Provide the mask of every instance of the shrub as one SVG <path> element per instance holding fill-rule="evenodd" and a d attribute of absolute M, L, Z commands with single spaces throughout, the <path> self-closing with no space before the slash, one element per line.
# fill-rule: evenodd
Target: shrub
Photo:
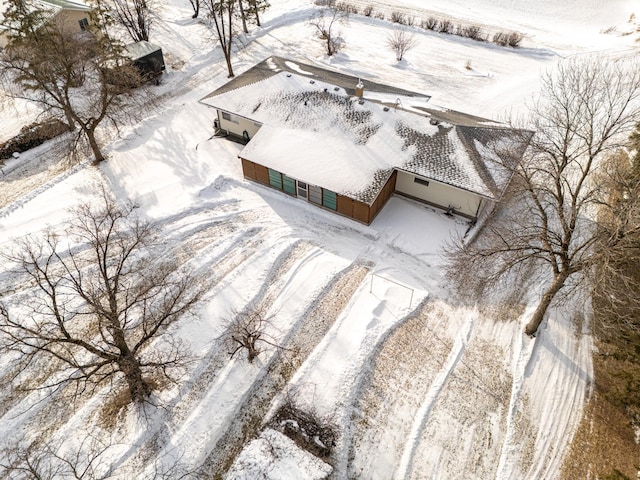
<path fill-rule="evenodd" d="M 406 18 L 406 25 L 409 26 L 414 26 L 416 22 L 416 21 L 415 17 L 411 16 Z"/>
<path fill-rule="evenodd" d="M 380 12 L 378 12 L 377 14 L 376 12 L 375 18 L 381 20 L 385 20 L 385 16 L 384 13 Z"/>
<path fill-rule="evenodd" d="M 68 126 L 59 120 L 52 119 L 39 123 L 34 123 L 26 126 L 21 129 L 19 134 L 6 142 L 0 145 L 0 159 L 6 159 L 11 157 L 14 152 L 21 153 L 40 145 L 46 141 L 55 137 L 69 130 Z"/>
<path fill-rule="evenodd" d="M 615 468 L 614 468 L 611 473 L 605 475 L 601 477 L 604 480 L 632 480 L 631 478 L 625 475 L 619 470 Z"/>
<path fill-rule="evenodd" d="M 514 48 L 518 47 L 522 40 L 523 40 L 524 36 L 523 34 L 517 32 L 513 32 L 508 35 L 507 41 L 508 45 Z"/>
<path fill-rule="evenodd" d="M 399 12 L 392 12 L 390 18 L 391 22 L 396 23 L 403 25 L 407 24 L 406 23 L 406 17 L 403 13 Z"/>
<path fill-rule="evenodd" d="M 506 46 L 507 44 L 507 34 L 504 32 L 497 32 L 493 35 L 492 42 L 496 44 L 502 46 Z"/>
<path fill-rule="evenodd" d="M 363 15 L 367 17 L 371 17 L 373 15 L 373 11 L 374 11 L 373 7 L 369 5 L 369 6 L 364 7 L 363 11 Z"/>
<path fill-rule="evenodd" d="M 471 25 L 467 26 L 460 26 L 458 30 L 458 34 L 464 37 L 479 41 L 486 41 L 487 38 L 481 28 L 477 25 Z"/>
<path fill-rule="evenodd" d="M 450 20 L 446 19 L 438 22 L 438 24 L 436 30 L 437 31 L 441 33 L 450 34 L 453 32 L 454 27 L 453 23 Z"/>
<path fill-rule="evenodd" d="M 345 2 L 341 2 L 341 3 L 336 4 L 336 9 L 345 12 L 349 14 L 358 14 L 358 8 L 353 5 Z"/>
<path fill-rule="evenodd" d="M 422 20 L 421 25 L 423 29 L 431 30 L 435 30 L 438 28 L 439 22 L 435 17 L 430 17 L 425 20 Z"/>
<path fill-rule="evenodd" d="M 278 411 L 271 423 L 273 427 L 286 435 L 302 448 L 321 458 L 328 458 L 336 444 L 337 434 L 338 430 L 331 419 L 321 419 L 315 412 L 304 411 L 296 407 L 291 401 L 287 401 Z"/>
<path fill-rule="evenodd" d="M 514 48 L 518 47 L 525 35 L 517 32 L 512 32 L 508 33 L 504 32 L 497 32 L 493 37 L 493 43 L 502 46 L 510 46 Z"/>

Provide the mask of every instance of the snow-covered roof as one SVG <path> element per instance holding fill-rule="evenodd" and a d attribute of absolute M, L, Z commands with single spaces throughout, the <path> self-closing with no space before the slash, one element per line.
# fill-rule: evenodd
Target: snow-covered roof
<path fill-rule="evenodd" d="M 54 14 L 62 10 L 90 11 L 92 9 L 85 4 L 79 1 L 69 0 L 34 0 L 32 3 L 34 8 L 38 10 L 46 11 L 50 11 Z"/>
<path fill-rule="evenodd" d="M 326 188 L 333 191 L 368 203 L 372 202 L 393 171 L 384 157 L 389 151 L 385 144 L 373 141 L 381 149 L 374 154 L 371 148 L 352 148 L 348 142 L 335 142 L 331 132 L 291 129 L 264 125 L 240 153 L 241 157 L 279 171 L 299 180 Z M 291 156 L 292 152 L 303 152 L 295 160 Z M 342 161 L 343 158 L 348 158 L 348 161 Z"/>
<path fill-rule="evenodd" d="M 34 0 L 28 5 L 35 11 L 39 11 L 43 12 L 43 19 L 45 20 L 53 17 L 63 10 L 82 11 L 90 12 L 92 8 L 81 1 L 71 0 Z M 6 1 L 0 0 L 0 22 L 3 22 L 3 14 L 8 5 Z M 8 29 L 0 24 L 0 32 Z"/>
<path fill-rule="evenodd" d="M 142 58 L 157 51 L 162 49 L 158 46 L 150 43 L 150 42 L 142 40 L 140 41 L 128 44 L 125 47 L 125 52 L 128 57 L 132 60 L 137 60 Z"/>
<path fill-rule="evenodd" d="M 365 82 L 364 98 L 354 97 L 343 78 L 340 84 L 309 70 L 309 66 L 282 59 L 271 57 L 232 86 L 227 85 L 203 99 L 203 103 L 246 118 L 264 125 L 239 155 L 243 158 L 267 166 L 303 181 L 323 187 L 367 203 L 372 203 L 394 169 L 399 169 L 493 199 L 499 198 L 508 180 L 508 169 L 503 166 L 504 161 L 517 162 L 531 136 L 490 121 L 454 112 L 438 112 L 427 107 L 429 97 Z M 347 76 L 353 88 L 361 79 Z"/>

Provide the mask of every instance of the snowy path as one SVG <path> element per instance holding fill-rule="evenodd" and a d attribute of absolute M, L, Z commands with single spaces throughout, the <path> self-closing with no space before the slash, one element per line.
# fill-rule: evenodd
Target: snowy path
<path fill-rule="evenodd" d="M 436 377 L 429 390 L 415 418 L 397 470 L 394 474 L 394 480 L 400 480 L 408 478 L 409 474 L 413 469 L 413 464 L 416 450 L 419 446 L 420 440 L 432 409 L 439 395 L 448 379 L 455 368 L 463 353 L 465 347 L 469 339 L 473 323 L 469 318 L 464 324 L 443 367 Z"/>
<path fill-rule="evenodd" d="M 516 440 L 518 434 L 517 429 L 517 417 L 521 409 L 523 385 L 527 371 L 530 367 L 533 355 L 533 352 L 536 347 L 537 343 L 528 337 L 522 332 L 516 339 L 516 344 L 513 358 L 514 360 L 512 369 L 513 381 L 506 421 L 507 425 L 505 438 L 501 450 L 496 477 L 497 480 L 507 480 L 514 477 L 515 474 L 514 469 L 521 446 Z"/>
<path fill-rule="evenodd" d="M 339 273 L 307 307 L 301 318 L 282 341 L 281 345 L 284 349 L 269 358 L 264 368 L 265 374 L 254 384 L 250 395 L 245 399 L 240 407 L 241 413 L 230 422 L 223 436 L 207 458 L 203 470 L 209 475 L 217 475 L 228 470 L 229 466 L 244 444 L 257 434 L 260 427 L 268 420 L 268 412 L 273 399 L 282 393 L 292 376 L 328 331 L 366 273 L 362 267 L 351 265 L 345 270 Z"/>
<path fill-rule="evenodd" d="M 353 406 L 360 393 L 359 388 L 363 375 L 375 354 L 379 342 L 388 332 L 410 312 L 404 296 L 397 297 L 392 292 L 394 288 L 387 289 L 388 296 L 383 293 L 382 299 L 370 293 L 370 277 L 360 287 L 339 319 L 310 357 L 302 366 L 291 381 L 289 389 L 297 406 L 304 410 L 311 409 L 321 418 L 334 418 L 342 432 L 348 432 Z M 338 454 L 335 467 L 335 474 L 339 476 L 348 469 L 348 433 L 344 437 L 338 440 Z M 415 295 L 415 302 L 421 302 L 426 293 L 418 291 Z"/>
<path fill-rule="evenodd" d="M 190 447 L 190 469 L 200 465 L 225 432 L 225 428 L 238 413 L 238 409 L 246 400 L 254 385 L 265 373 L 264 366 L 273 351 L 264 358 L 260 357 L 252 366 L 241 355 L 234 357 L 218 374 L 206 394 L 192 410 L 190 414 L 171 437 L 170 443 L 165 449 L 165 453 L 159 453 L 161 458 L 173 450 L 175 445 L 184 445 L 188 443 Z M 297 263 L 288 275 L 300 275 L 305 281 L 296 283 L 296 289 L 284 288 L 278 298 L 282 307 L 276 311 L 279 318 L 293 322 L 299 317 L 299 313 L 313 297 L 304 299 L 303 294 L 315 291 L 344 267 L 344 263 L 338 259 L 321 253 L 317 250 L 313 250 Z M 235 283 L 226 288 L 233 290 L 240 288 L 244 277 L 240 276 Z M 286 330 L 292 326 L 285 323 L 279 323 L 279 328 Z M 204 412 L 216 412 L 215 416 L 208 415 Z"/>

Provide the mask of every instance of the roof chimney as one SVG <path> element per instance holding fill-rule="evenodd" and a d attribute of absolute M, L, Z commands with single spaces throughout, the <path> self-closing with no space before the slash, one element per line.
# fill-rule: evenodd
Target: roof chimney
<path fill-rule="evenodd" d="M 355 95 L 361 98 L 363 97 L 364 91 L 364 85 L 360 78 L 359 80 L 358 78 L 358 82 L 355 87 Z"/>

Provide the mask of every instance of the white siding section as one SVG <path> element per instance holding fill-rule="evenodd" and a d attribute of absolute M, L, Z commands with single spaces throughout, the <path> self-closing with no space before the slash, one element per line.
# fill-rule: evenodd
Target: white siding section
<path fill-rule="evenodd" d="M 220 128 L 238 136 L 243 138 L 243 132 L 247 132 L 250 140 L 255 135 L 260 128 L 261 125 L 243 117 L 230 113 L 228 113 L 218 110 L 218 119 Z M 231 120 L 224 119 L 222 115 L 230 117 Z"/>
<path fill-rule="evenodd" d="M 396 186 L 396 191 L 403 193 L 412 197 L 426 201 L 446 209 L 452 206 L 456 212 L 475 217 L 482 197 L 472 193 L 431 180 L 423 179 L 429 182 L 429 186 L 414 182 L 416 176 L 402 171 L 398 171 Z"/>

